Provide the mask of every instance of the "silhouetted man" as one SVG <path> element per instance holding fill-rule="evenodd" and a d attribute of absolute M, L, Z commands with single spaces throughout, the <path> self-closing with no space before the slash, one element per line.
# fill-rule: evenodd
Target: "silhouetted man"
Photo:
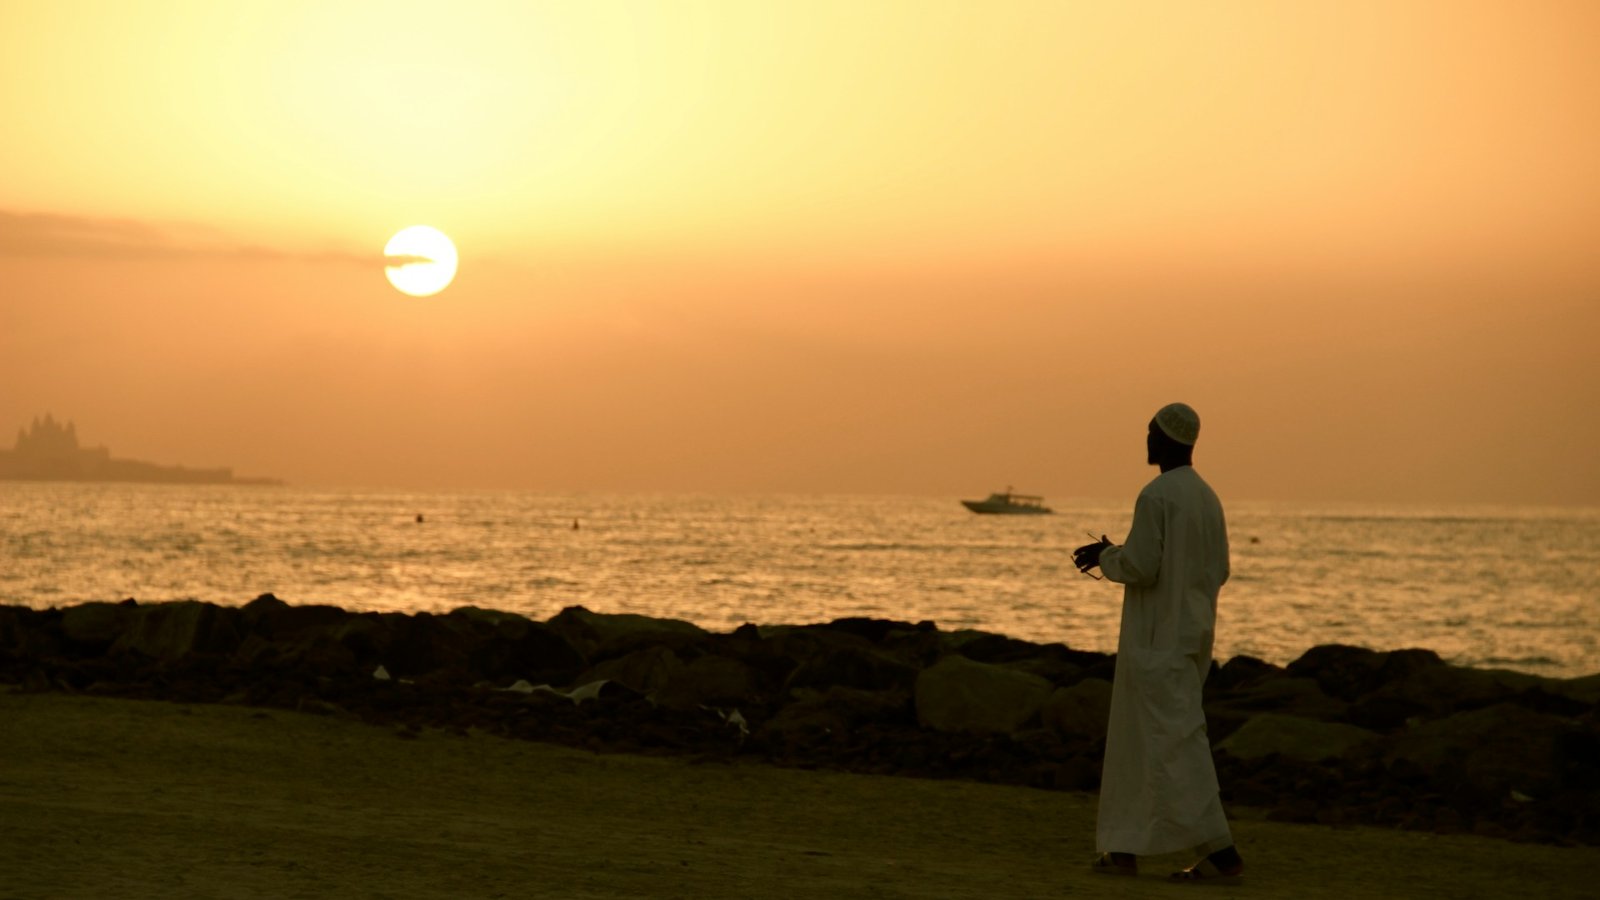
<path fill-rule="evenodd" d="M 1223 813 L 1202 704 L 1202 684 L 1210 668 L 1218 592 L 1230 574 L 1225 518 L 1217 495 L 1192 467 L 1192 450 L 1200 429 L 1197 413 L 1184 403 L 1163 406 L 1148 426 L 1148 461 L 1162 472 L 1139 493 L 1127 542 L 1119 546 L 1103 539 L 1075 550 L 1075 564 L 1086 573 L 1098 564 L 1106 579 L 1125 585 L 1121 623 L 1098 811 L 1096 873 L 1137 875 L 1137 857 L 1193 849 L 1201 860 L 1171 877 L 1180 880 L 1237 880 L 1244 869 Z"/>

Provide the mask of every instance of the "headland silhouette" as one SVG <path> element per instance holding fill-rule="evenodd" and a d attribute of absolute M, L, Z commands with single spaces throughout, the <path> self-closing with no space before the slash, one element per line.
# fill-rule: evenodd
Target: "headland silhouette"
<path fill-rule="evenodd" d="M 74 422 L 60 424 L 48 413 L 41 419 L 36 417 L 27 430 L 19 429 L 15 448 L 0 451 L 0 480 L 198 484 L 283 485 L 279 479 L 235 477 L 231 468 L 196 468 L 114 458 L 106 446 L 80 447 Z"/>

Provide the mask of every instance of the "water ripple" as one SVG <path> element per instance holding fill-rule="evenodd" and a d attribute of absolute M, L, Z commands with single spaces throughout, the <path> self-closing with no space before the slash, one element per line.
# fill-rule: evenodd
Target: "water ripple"
<path fill-rule="evenodd" d="M 569 605 L 689 619 L 722 631 L 747 622 L 808 622 L 855 614 L 937 622 L 944 628 L 971 627 L 1096 650 L 1114 649 L 1120 613 L 1120 589 L 1079 575 L 1069 561 L 1084 532 L 1126 534 L 1129 504 L 1067 502 L 1056 517 L 974 517 L 950 500 L 853 497 L 556 496 L 510 493 L 354 492 L 205 487 L 3 483 L 0 488 L 0 601 L 42 607 L 93 599 L 200 599 L 240 604 L 267 590 L 296 603 L 333 603 L 361 610 L 444 611 L 459 605 L 498 606 L 542 619 Z M 1429 647 L 1451 660 L 1567 676 L 1600 671 L 1600 513 L 1592 510 L 1343 508 L 1243 503 L 1229 508 L 1234 568 L 1219 608 L 1218 656 L 1246 653 L 1284 664 L 1315 644 L 1337 641 L 1380 648 Z"/>

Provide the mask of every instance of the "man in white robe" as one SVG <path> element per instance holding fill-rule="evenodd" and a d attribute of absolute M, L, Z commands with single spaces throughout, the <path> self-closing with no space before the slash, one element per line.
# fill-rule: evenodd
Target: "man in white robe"
<path fill-rule="evenodd" d="M 1084 573 L 1098 564 L 1106 579 L 1125 585 L 1098 814 L 1096 872 L 1136 875 L 1138 856 L 1193 850 L 1202 859 L 1171 877 L 1182 880 L 1237 880 L 1243 869 L 1223 813 L 1202 704 L 1202 684 L 1210 668 L 1218 593 L 1229 574 L 1229 553 L 1223 509 L 1216 495 L 1191 465 L 1199 427 L 1198 415 L 1182 403 L 1165 406 L 1149 424 L 1148 461 L 1162 470 L 1138 495 L 1127 542 L 1116 546 L 1106 539 L 1077 549 L 1074 560 Z"/>

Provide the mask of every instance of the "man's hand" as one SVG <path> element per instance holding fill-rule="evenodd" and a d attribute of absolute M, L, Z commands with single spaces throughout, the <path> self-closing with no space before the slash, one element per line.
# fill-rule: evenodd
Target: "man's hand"
<path fill-rule="evenodd" d="M 1106 536 L 1102 535 L 1099 541 L 1079 547 L 1074 552 L 1074 563 L 1081 572 L 1088 574 L 1091 569 L 1099 565 L 1100 557 L 1104 549 L 1112 544 Z"/>

